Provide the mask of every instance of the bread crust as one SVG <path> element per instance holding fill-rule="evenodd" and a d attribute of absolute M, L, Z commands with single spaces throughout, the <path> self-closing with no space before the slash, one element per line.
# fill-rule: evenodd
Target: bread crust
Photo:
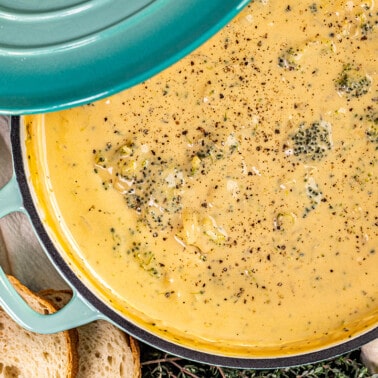
<path fill-rule="evenodd" d="M 19 294 L 32 309 L 40 313 L 50 314 L 55 312 L 59 309 L 53 304 L 36 293 L 33 292 L 23 284 L 15 277 L 11 275 L 7 275 L 9 280 Z M 64 331 L 55 334 L 55 336 L 60 335 L 66 348 L 68 363 L 66 375 L 67 378 L 72 378 L 76 377 L 78 370 L 78 357 L 76 345 L 77 345 L 78 335 L 76 329 Z M 15 328 L 20 330 L 22 335 L 33 338 L 38 337 L 38 334 L 25 330 L 17 324 L 15 324 Z M 4 310 L 0 308 L 3 318 L 14 322 L 5 312 Z M 35 308 L 37 303 L 40 308 Z M 0 358 L 5 359 L 5 354 Z M 50 335 L 43 335 L 43 337 L 47 337 Z M 12 335 L 12 337 L 16 337 L 16 335 Z M 44 346 L 42 342 L 41 347 Z"/>
<path fill-rule="evenodd" d="M 100 328 L 106 327 L 119 335 L 119 340 L 127 347 L 129 347 L 131 353 L 133 364 L 132 369 L 132 377 L 127 378 L 141 378 L 140 351 L 138 341 L 111 323 L 103 320 L 98 320 L 88 324 L 78 327 L 78 343 L 80 343 L 80 335 L 87 338 L 96 334 L 96 330 Z M 61 290 L 47 289 L 39 292 L 38 294 L 44 298 L 52 302 L 56 306 L 60 308 L 69 302 L 72 296 L 72 290 Z M 78 344 L 77 349 L 79 352 L 79 358 L 78 378 L 86 376 L 80 373 L 84 370 L 82 364 L 84 364 L 86 359 L 84 356 L 80 356 L 80 351 L 82 349 Z M 127 348 L 121 348 L 124 350 L 120 350 L 120 353 L 126 353 Z M 118 376 L 122 377 L 125 375 L 121 374 Z M 79 359 L 82 357 L 82 360 Z"/>
<path fill-rule="evenodd" d="M 132 337 L 128 335 L 127 336 L 132 353 L 134 361 L 134 373 L 133 377 L 136 378 L 141 378 L 141 373 L 140 354 L 140 350 L 139 343 Z"/>

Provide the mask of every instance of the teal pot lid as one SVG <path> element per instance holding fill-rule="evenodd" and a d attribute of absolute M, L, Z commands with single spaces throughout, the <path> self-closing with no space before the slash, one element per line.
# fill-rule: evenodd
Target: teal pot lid
<path fill-rule="evenodd" d="M 189 53 L 210 37 L 228 22 L 247 4 L 249 0 L 58 0 L 51 1 L 28 0 L 0 0 L 0 114 L 22 114 L 46 112 L 80 105 L 105 97 L 137 84 L 162 70 Z"/>

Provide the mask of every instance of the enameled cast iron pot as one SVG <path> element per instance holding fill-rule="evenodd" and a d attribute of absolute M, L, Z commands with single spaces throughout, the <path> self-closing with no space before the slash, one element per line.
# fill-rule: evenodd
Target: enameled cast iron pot
<path fill-rule="evenodd" d="M 109 6 L 107 0 L 100 0 L 89 3 L 58 1 L 44 9 L 39 1 L 28 1 L 24 14 L 20 9 L 9 18 L 10 8 L 0 17 L 7 31 L 2 48 L 9 52 L 2 55 L 0 71 L 0 114 L 21 114 L 55 110 L 91 101 L 126 88 L 162 69 L 190 51 L 221 27 L 246 4 L 249 0 L 228 0 L 204 2 L 198 0 L 189 2 L 148 0 L 142 1 L 115 2 L 123 7 Z M 27 177 L 21 130 L 22 118 L 15 116 L 11 118 L 11 138 L 14 168 L 13 176 L 7 185 L 0 189 L 0 218 L 12 212 L 20 212 L 27 215 L 46 254 L 74 292 L 72 301 L 58 312 L 50 315 L 42 315 L 32 310 L 17 293 L 0 267 L 0 305 L 21 325 L 30 330 L 40 333 L 54 333 L 101 319 L 110 321 L 141 341 L 173 354 L 204 363 L 243 368 L 271 368 L 298 365 L 326 359 L 354 349 L 378 337 L 378 327 L 336 346 L 326 345 L 319 351 L 289 357 L 239 358 L 201 352 L 166 340 L 137 326 L 106 303 L 75 274 L 50 237 L 41 219 L 32 195 L 34 191 Z M 67 18 L 72 18 L 75 26 L 72 30 L 66 27 Z M 72 6 L 75 12 L 66 12 L 65 8 Z M 107 8 L 107 19 L 100 13 Z M 196 17 L 188 17 L 194 8 Z M 98 23 L 98 14 L 105 24 Z M 18 50 L 20 46 L 28 46 L 28 49 Z M 53 17 L 45 17 L 52 10 Z M 41 37 L 45 44 L 41 47 Z M 35 12 L 29 13 L 35 6 Z M 79 45 L 71 42 L 80 41 Z M 62 40 L 68 42 L 62 45 Z"/>
<path fill-rule="evenodd" d="M 13 288 L 0 267 L 0 305 L 20 324 L 30 330 L 40 333 L 52 333 L 85 324 L 98 319 L 105 319 L 115 324 L 136 338 L 155 347 L 185 358 L 211 364 L 242 368 L 273 368 L 305 364 L 330 358 L 357 348 L 378 337 L 378 327 L 346 342 L 332 347 L 326 346 L 319 351 L 286 357 L 246 358 L 239 358 L 215 355 L 201 352 L 170 342 L 140 328 L 118 313 L 107 304 L 100 300 L 94 291 L 90 289 L 80 280 L 60 254 L 49 236 L 39 216 L 31 194 L 33 190 L 30 186 L 26 175 L 22 144 L 21 127 L 22 118 L 14 115 L 11 119 L 11 138 L 14 168 L 13 176 L 7 185 L 0 190 L 0 218 L 11 212 L 22 212 L 28 216 L 46 253 L 56 268 L 71 287 L 74 293 L 73 299 L 66 307 L 52 315 L 42 315 L 30 309 Z"/>

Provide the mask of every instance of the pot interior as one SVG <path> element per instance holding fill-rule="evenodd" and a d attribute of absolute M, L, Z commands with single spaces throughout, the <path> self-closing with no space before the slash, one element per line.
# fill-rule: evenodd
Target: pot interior
<path fill-rule="evenodd" d="M 378 240 L 378 134 L 375 109 L 378 78 L 374 53 L 377 49 L 377 31 L 367 31 L 357 19 L 362 15 L 373 24 L 373 17 L 366 5 L 348 7 L 341 1 L 321 6 L 306 2 L 285 8 L 277 1 L 252 3 L 233 22 L 191 55 L 157 76 L 127 91 L 89 105 L 60 112 L 23 117 L 20 125 L 25 164 L 33 199 L 49 237 L 70 268 L 104 304 L 139 328 L 180 347 L 223 358 L 242 358 L 252 364 L 255 359 L 294 358 L 350 343 L 363 335 L 375 335 L 378 318 L 377 292 Z"/>

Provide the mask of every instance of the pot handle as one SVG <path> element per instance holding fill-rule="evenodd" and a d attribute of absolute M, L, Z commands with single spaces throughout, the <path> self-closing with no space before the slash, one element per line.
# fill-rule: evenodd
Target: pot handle
<path fill-rule="evenodd" d="M 77 293 L 75 291 L 70 302 L 61 309 L 52 314 L 41 314 L 33 310 L 21 297 L 10 282 L 0 266 L 0 305 L 9 316 L 24 328 L 30 331 L 43 334 L 48 334 L 63 331 L 83 325 L 99 319 L 105 319 L 105 316 L 96 309 Z"/>
<path fill-rule="evenodd" d="M 91 305 L 75 291 L 70 302 L 58 311 L 52 314 L 41 314 L 33 310 L 23 299 L 18 293 L 8 279 L 2 268 L 0 266 L 0 305 L 9 316 L 21 326 L 30 331 L 43 334 L 55 333 L 86 324 L 98 319 L 106 319 L 105 316 Z M 0 218 L 1 218 L 13 212 L 21 212 L 27 214 L 23 204 L 23 200 L 15 174 L 13 174 L 9 182 L 0 189 Z"/>
<path fill-rule="evenodd" d="M 19 211 L 20 212 L 25 212 L 23 204 L 23 200 L 20 191 L 15 175 L 13 174 L 11 179 L 5 186 L 0 189 L 0 219 L 10 213 Z"/>

